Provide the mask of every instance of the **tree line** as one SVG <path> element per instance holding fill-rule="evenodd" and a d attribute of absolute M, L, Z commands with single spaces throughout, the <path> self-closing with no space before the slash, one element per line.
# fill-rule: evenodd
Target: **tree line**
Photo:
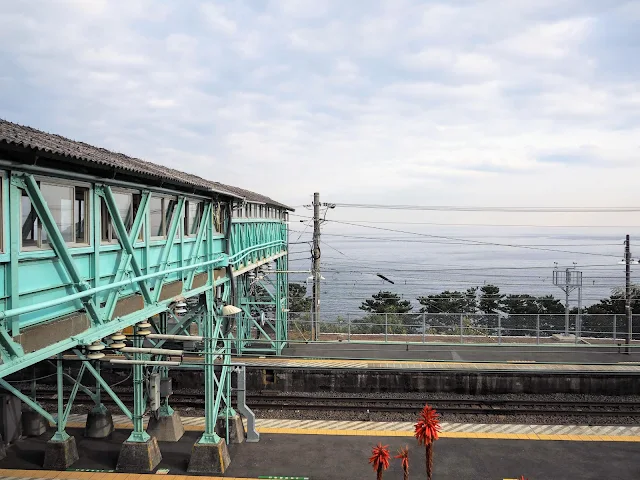
<path fill-rule="evenodd" d="M 528 294 L 503 294 L 498 286 L 492 284 L 461 290 L 445 290 L 440 293 L 417 297 L 419 307 L 414 308 L 410 300 L 390 291 L 380 291 L 361 303 L 359 309 L 370 314 L 349 321 L 351 333 L 414 333 L 422 330 L 420 314 L 468 314 L 463 318 L 465 331 L 476 329 L 481 332 L 494 334 L 498 326 L 498 317 L 515 317 L 512 322 L 504 322 L 501 331 L 503 335 L 528 335 L 537 328 L 536 321 L 533 317 L 516 317 L 520 315 L 531 315 L 540 314 L 540 329 L 547 332 L 563 330 L 565 309 L 562 300 L 551 295 L 535 296 Z M 610 336 L 612 329 L 612 318 L 599 316 L 617 314 L 617 328 L 620 333 L 626 331 L 626 324 L 624 292 L 614 291 L 610 296 L 582 309 L 581 328 L 583 332 L 588 332 L 593 336 Z M 306 289 L 304 285 L 289 283 L 289 304 L 291 312 L 309 312 L 312 300 L 306 296 Z M 429 328 L 434 333 L 459 334 L 459 317 L 451 315 L 434 315 L 429 317 Z M 631 303 L 633 311 L 640 313 L 640 295 L 633 295 Z M 575 329 L 577 306 L 570 310 L 570 328 Z M 338 325 L 346 323 L 344 317 L 337 317 Z"/>
<path fill-rule="evenodd" d="M 469 287 L 466 291 L 446 290 L 440 293 L 417 297 L 420 307 L 418 313 L 474 313 L 516 315 L 533 314 L 565 314 L 565 307 L 562 300 L 551 295 L 535 296 L 527 294 L 501 294 L 498 285 L 485 285 L 481 287 Z M 414 311 L 410 300 L 404 299 L 398 294 L 388 291 L 380 291 L 362 303 L 360 309 L 370 313 L 408 313 Z M 583 308 L 581 313 L 590 314 L 625 314 L 625 300 L 622 292 L 615 292 L 608 298 L 602 299 L 597 303 Z M 640 298 L 632 298 L 631 305 L 633 310 L 640 313 Z M 570 310 L 571 315 L 577 313 L 577 306 Z"/>

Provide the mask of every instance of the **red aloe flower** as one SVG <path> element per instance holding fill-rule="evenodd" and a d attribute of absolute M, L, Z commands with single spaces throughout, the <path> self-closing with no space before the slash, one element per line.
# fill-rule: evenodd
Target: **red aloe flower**
<path fill-rule="evenodd" d="M 408 446 L 403 447 L 398 450 L 398 454 L 394 458 L 401 459 L 401 463 L 403 471 L 404 476 L 404 480 L 408 480 L 409 476 L 409 453 Z"/>
<path fill-rule="evenodd" d="M 417 423 L 415 425 L 415 431 L 414 435 L 420 444 L 424 444 L 426 452 L 426 471 L 428 480 L 431 480 L 433 468 L 433 442 L 438 439 L 438 432 L 440 431 L 439 414 L 431 407 L 429 405 L 425 405 L 419 415 Z"/>
<path fill-rule="evenodd" d="M 382 480 L 383 476 L 383 471 L 389 468 L 390 462 L 390 456 L 388 446 L 383 446 L 380 442 L 378 445 L 372 448 L 372 454 L 369 459 L 369 463 L 373 464 L 373 468 L 377 473 L 377 480 Z"/>

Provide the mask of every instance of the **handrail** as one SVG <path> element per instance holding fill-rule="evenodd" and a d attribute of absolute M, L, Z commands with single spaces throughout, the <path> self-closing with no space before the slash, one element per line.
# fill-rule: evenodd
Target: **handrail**
<path fill-rule="evenodd" d="M 101 286 L 88 289 L 80 292 L 55 299 L 31 305 L 16 308 L 4 311 L 0 311 L 0 320 L 40 310 L 90 296 L 100 292 L 107 291 L 153 278 L 179 272 L 208 266 L 223 261 L 227 258 L 226 254 L 219 254 L 215 259 L 184 267 L 178 267 L 144 275 Z"/>
<path fill-rule="evenodd" d="M 255 246 L 253 246 L 236 253 L 229 257 L 229 263 L 235 264 L 239 262 L 243 259 L 250 253 L 253 251 L 273 246 L 282 245 L 287 245 L 287 242 L 284 240 L 276 240 L 274 241 L 268 242 Z"/>

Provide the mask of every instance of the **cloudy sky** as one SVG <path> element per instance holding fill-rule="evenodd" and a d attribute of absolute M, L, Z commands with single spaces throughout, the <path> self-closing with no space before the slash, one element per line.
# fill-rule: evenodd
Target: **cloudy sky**
<path fill-rule="evenodd" d="M 330 201 L 431 205 L 636 206 L 640 171 L 640 2 L 612 0 L 452 0 L 446 1 L 377 0 L 240 0 L 234 1 L 0 0 L 0 117 L 198 174 L 208 178 L 255 190 L 292 205 L 308 203 L 314 190 Z"/>

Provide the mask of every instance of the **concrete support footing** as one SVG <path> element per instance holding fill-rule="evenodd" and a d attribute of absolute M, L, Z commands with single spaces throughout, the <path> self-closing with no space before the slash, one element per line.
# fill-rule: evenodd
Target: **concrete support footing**
<path fill-rule="evenodd" d="M 114 430 L 114 425 L 111 412 L 102 405 L 100 405 L 92 410 L 87 416 L 85 428 L 84 432 L 84 436 L 90 438 L 97 438 L 99 439 L 108 437 Z"/>
<path fill-rule="evenodd" d="M 229 440 L 230 444 L 234 444 L 243 443 L 245 440 L 245 432 L 244 427 L 241 416 L 238 413 L 234 416 L 229 418 Z M 222 419 L 218 419 L 217 426 L 217 432 L 218 430 L 224 434 L 226 427 L 226 422 L 224 418 Z"/>
<path fill-rule="evenodd" d="M 43 466 L 44 469 L 51 470 L 63 470 L 69 467 L 79 459 L 75 438 L 72 436 L 63 441 L 58 441 L 50 440 L 47 444 L 45 450 L 45 456 Z"/>
<path fill-rule="evenodd" d="M 178 413 L 174 411 L 171 415 L 158 417 L 152 416 L 149 421 L 147 432 L 150 436 L 155 437 L 158 441 L 165 442 L 177 442 L 184 434 L 184 427 Z"/>
<path fill-rule="evenodd" d="M 226 443 L 224 439 L 220 439 L 219 443 L 195 443 L 193 447 L 187 471 L 190 474 L 224 473 L 231 462 Z"/>
<path fill-rule="evenodd" d="M 162 457 L 156 438 L 152 437 L 145 442 L 133 442 L 127 441 L 123 442 L 116 467 L 117 472 L 150 473 L 155 469 L 161 461 Z"/>
<path fill-rule="evenodd" d="M 22 427 L 23 435 L 31 437 L 36 437 L 41 435 L 45 433 L 48 427 L 48 423 L 44 417 L 39 413 L 35 411 L 31 410 L 26 410 L 22 412 Z"/>

